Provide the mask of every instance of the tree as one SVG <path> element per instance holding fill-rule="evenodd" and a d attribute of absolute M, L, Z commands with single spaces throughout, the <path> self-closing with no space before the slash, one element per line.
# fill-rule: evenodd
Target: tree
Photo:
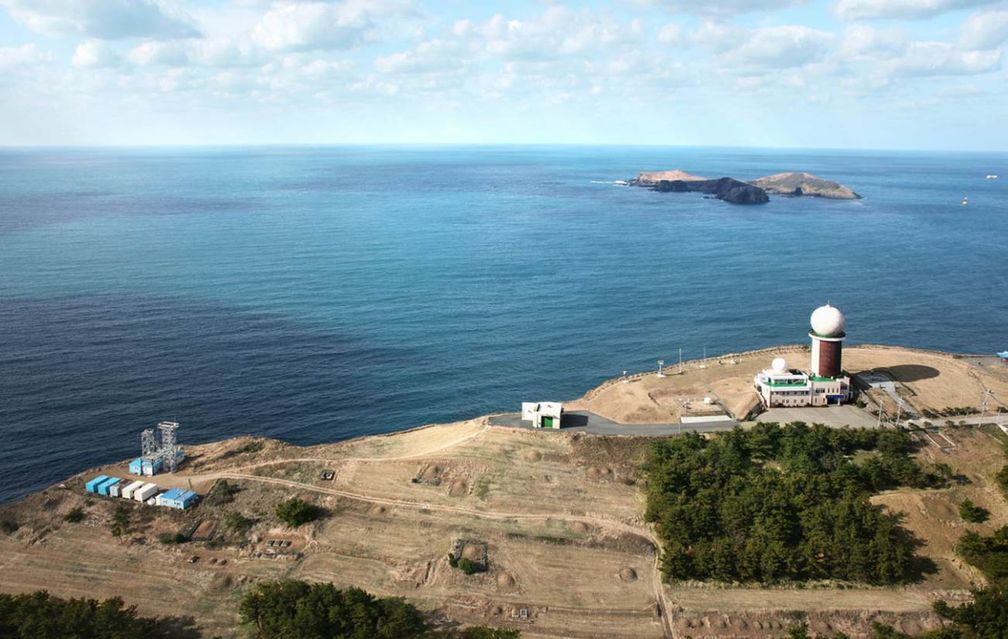
<path fill-rule="evenodd" d="M 315 520 L 321 515 L 321 510 L 316 506 L 303 500 L 296 498 L 291 498 L 279 504 L 275 510 L 275 515 L 283 522 L 292 527 L 297 527 Z"/>
<path fill-rule="evenodd" d="M 426 627 L 422 614 L 413 606 L 399 599 L 377 598 L 358 588 L 339 590 L 331 584 L 310 584 L 300 581 L 286 580 L 259 584 L 244 597 L 240 607 L 241 621 L 254 628 L 254 635 L 261 639 L 316 639 L 320 637 L 335 639 L 409 639 L 422 637 Z"/>
<path fill-rule="evenodd" d="M 943 601 L 935 602 L 934 609 L 937 614 L 953 622 L 953 629 L 960 632 L 959 636 L 987 639 L 1008 639 L 1008 587 L 1003 583 L 989 586 L 983 589 L 973 591 L 973 602 L 953 608 Z"/>
<path fill-rule="evenodd" d="M 970 499 L 966 499 L 961 504 L 959 510 L 961 517 L 966 521 L 974 523 L 980 523 L 984 522 L 988 519 L 990 514 L 988 510 L 982 507 L 975 505 Z"/>
<path fill-rule="evenodd" d="M 30 594 L 14 595 L 0 594 L 0 637 L 42 639 L 146 639 L 154 633 L 157 623 L 156 619 L 137 617 L 135 606 L 126 607 L 121 599 L 115 598 L 102 601 L 91 599 L 72 599 L 66 600 L 50 596 L 46 591 L 41 591 Z"/>
<path fill-rule="evenodd" d="M 783 427 L 769 423 L 759 423 L 749 432 L 738 429 L 708 440 L 694 433 L 652 443 L 644 468 L 646 479 L 646 519 L 654 523 L 662 542 L 662 568 L 666 578 L 775 583 L 792 580 L 838 579 L 876 584 L 903 583 L 915 577 L 913 554 L 916 542 L 892 514 L 870 502 L 872 492 L 897 485 L 929 486 L 946 484 L 948 472 L 936 467 L 924 467 L 909 456 L 914 444 L 905 432 L 868 429 L 835 429 L 796 422 Z M 857 451 L 874 452 L 860 466 L 851 460 Z"/>
<path fill-rule="evenodd" d="M 113 515 L 111 527 L 111 531 L 114 536 L 120 536 L 129 532 L 130 518 L 131 511 L 123 504 L 118 504 L 115 509 Z"/>

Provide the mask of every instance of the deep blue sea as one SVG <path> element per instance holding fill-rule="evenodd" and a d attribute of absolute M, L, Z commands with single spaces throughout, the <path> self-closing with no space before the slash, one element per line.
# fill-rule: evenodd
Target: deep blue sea
<path fill-rule="evenodd" d="M 140 430 L 162 419 L 178 419 L 183 444 L 251 433 L 308 444 L 517 409 L 521 400 L 572 398 L 621 371 L 653 368 L 656 359 L 689 358 L 805 340 L 809 312 L 828 300 L 846 311 L 852 342 L 882 342 L 978 353 L 1008 348 L 1008 155 L 616 147 L 270 147 L 265 148 L 0 150 L 0 501 L 8 500 L 97 464 L 138 454 Z M 855 202 L 778 198 L 759 208 L 734 206 L 692 194 L 662 194 L 613 184 L 644 170 L 679 167 L 702 175 L 750 178 L 785 170 L 806 170 L 848 184 L 865 197 Z"/>

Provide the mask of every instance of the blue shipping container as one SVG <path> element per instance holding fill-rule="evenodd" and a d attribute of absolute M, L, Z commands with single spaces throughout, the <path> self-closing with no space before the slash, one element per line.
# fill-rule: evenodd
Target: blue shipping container
<path fill-rule="evenodd" d="M 98 485 L 104 481 L 108 480 L 108 476 L 104 475 L 100 475 L 87 482 L 85 487 L 87 492 L 95 493 Z"/>
<path fill-rule="evenodd" d="M 110 477 L 104 482 L 103 482 L 97 486 L 97 490 L 98 494 L 104 496 L 108 496 L 108 488 L 113 485 L 119 482 L 121 479 L 114 477 Z"/>

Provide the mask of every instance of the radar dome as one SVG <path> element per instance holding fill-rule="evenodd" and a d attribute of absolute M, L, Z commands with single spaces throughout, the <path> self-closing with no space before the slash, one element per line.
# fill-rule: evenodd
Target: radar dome
<path fill-rule="evenodd" d="M 811 328 L 814 333 L 821 337 L 842 337 L 845 335 L 846 323 L 845 317 L 839 309 L 827 304 L 816 309 L 812 314 L 810 320 Z"/>
<path fill-rule="evenodd" d="M 773 360 L 771 364 L 771 368 L 774 373 L 781 374 L 787 372 L 787 363 L 785 359 L 781 357 L 778 357 Z"/>

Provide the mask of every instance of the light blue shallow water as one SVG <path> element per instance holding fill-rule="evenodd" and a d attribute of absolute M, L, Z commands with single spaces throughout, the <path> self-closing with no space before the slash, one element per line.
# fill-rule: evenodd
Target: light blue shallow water
<path fill-rule="evenodd" d="M 163 418 L 178 418 L 183 442 L 200 442 L 248 432 L 309 444 L 517 408 L 521 399 L 573 397 L 622 370 L 651 368 L 657 358 L 693 357 L 803 340 L 810 310 L 829 299 L 848 313 L 850 339 L 983 353 L 1008 348 L 1007 156 L 627 148 L 325 148 L 0 151 L 0 501 L 13 498 L 85 468 L 137 453 L 139 430 Z M 866 197 L 857 203 L 777 198 L 764 207 L 737 207 L 691 194 L 661 194 L 611 183 L 643 170 L 676 167 L 711 176 L 751 177 L 786 170 L 806 170 L 846 183 Z"/>

